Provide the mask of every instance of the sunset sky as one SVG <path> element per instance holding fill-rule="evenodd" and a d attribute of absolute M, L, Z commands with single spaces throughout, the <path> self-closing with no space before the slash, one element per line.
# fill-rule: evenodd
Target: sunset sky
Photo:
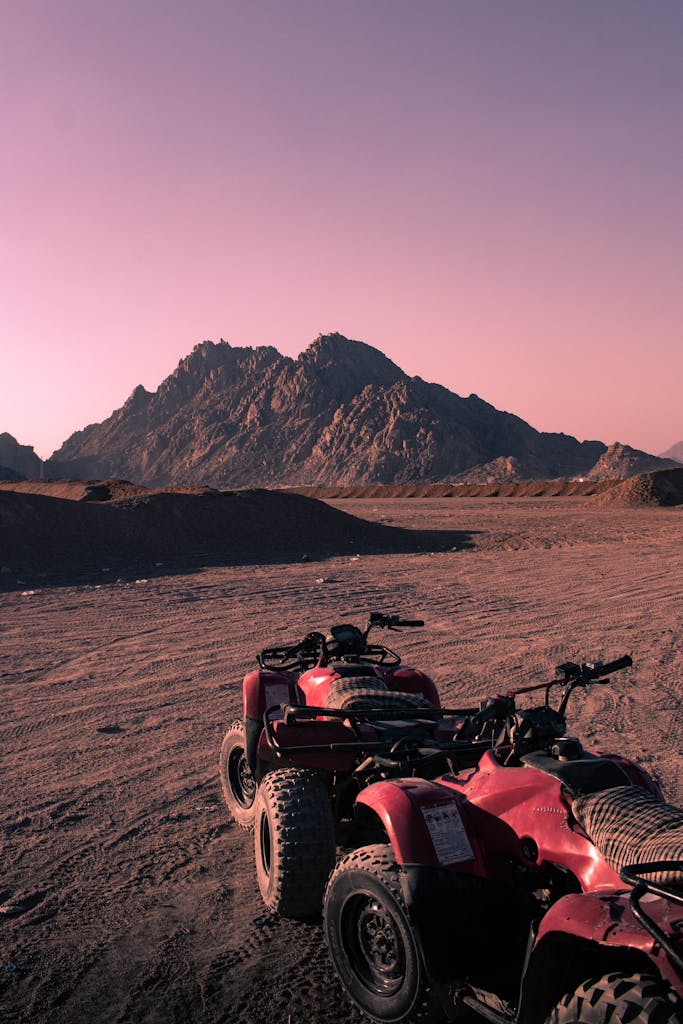
<path fill-rule="evenodd" d="M 236 346 L 268 344 L 295 356 L 319 333 L 335 330 L 378 347 L 407 371 L 521 415 L 537 428 L 629 444 L 657 453 L 683 439 L 683 4 L 678 0 L 268 0 L 133 0 L 0 0 L 0 426 L 46 457 L 73 431 L 109 415 L 140 382 L 152 391 L 198 341 L 223 337 Z"/>

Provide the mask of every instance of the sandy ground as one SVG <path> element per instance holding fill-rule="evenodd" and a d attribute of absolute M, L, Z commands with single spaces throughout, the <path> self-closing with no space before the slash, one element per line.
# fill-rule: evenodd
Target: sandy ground
<path fill-rule="evenodd" d="M 554 664 L 566 659 L 633 654 L 634 668 L 573 701 L 570 729 L 590 746 L 624 752 L 645 764 L 663 783 L 669 800 L 683 803 L 683 646 L 681 642 L 683 558 L 681 509 L 618 511 L 591 507 L 582 499 L 453 500 L 337 501 L 337 507 L 394 525 L 472 531 L 473 549 L 436 554 L 345 556 L 320 562 L 211 568 L 175 574 L 164 566 L 154 578 L 50 587 L 0 592 L 0 755 L 2 770 L 0 901 L 24 907 L 22 914 L 0 917 L 0 1017 L 4 1024 L 103 1024 L 162 1021 L 166 1024 L 355 1024 L 359 1019 L 335 984 L 317 924 L 290 924 L 265 915 L 254 879 L 250 836 L 231 823 L 221 803 L 216 767 L 222 732 L 240 710 L 240 682 L 260 646 L 338 621 L 363 621 L 369 609 L 424 616 L 428 628 L 393 638 L 405 661 L 427 669 L 450 701 L 461 700 L 551 677 Z"/>

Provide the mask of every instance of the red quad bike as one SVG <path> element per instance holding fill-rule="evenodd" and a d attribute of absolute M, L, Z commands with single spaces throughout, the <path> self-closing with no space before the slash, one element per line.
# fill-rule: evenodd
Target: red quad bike
<path fill-rule="evenodd" d="M 495 1024 L 683 1024 L 683 810 L 664 803 L 658 786 L 640 767 L 620 756 L 585 752 L 578 740 L 565 736 L 565 713 L 571 693 L 632 664 L 629 656 L 608 663 L 564 664 L 557 670 L 562 678 L 488 700 L 460 726 L 457 744 L 463 758 L 467 744 L 488 740 L 488 748 L 473 766 L 447 772 L 436 779 L 387 779 L 360 790 L 355 802 L 355 819 L 383 830 L 383 840 L 352 851 L 340 860 L 327 885 L 324 904 L 324 933 L 337 974 L 352 1001 L 374 1021 L 388 1023 L 452 1021 L 473 1011 Z M 516 697 L 546 687 L 542 706 L 518 708 Z M 557 708 L 550 703 L 550 691 L 557 684 L 564 689 Z"/>
<path fill-rule="evenodd" d="M 374 841 L 384 833 L 371 821 L 365 823 L 353 817 L 354 801 L 363 788 L 375 782 L 415 774 L 432 779 L 451 767 L 458 746 L 457 732 L 466 714 L 442 709 L 434 682 L 422 671 L 401 665 L 401 658 L 386 646 L 368 642 L 371 630 L 423 626 L 423 622 L 373 612 L 365 630 L 349 624 L 334 625 L 327 635 L 315 631 L 293 644 L 265 649 L 257 657 L 259 668 L 246 675 L 243 682 L 244 722 L 234 722 L 223 740 L 220 757 L 220 774 L 225 801 L 235 820 L 244 827 L 254 827 L 256 873 L 262 897 L 269 909 L 289 918 L 321 915 L 324 888 L 336 862 L 337 845 L 349 848 Z M 466 743 L 471 765 L 477 741 Z M 478 755 L 490 743 L 480 741 Z"/>

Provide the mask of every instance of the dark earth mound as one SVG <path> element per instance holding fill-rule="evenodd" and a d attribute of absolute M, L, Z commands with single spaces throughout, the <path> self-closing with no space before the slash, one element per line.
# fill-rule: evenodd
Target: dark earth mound
<path fill-rule="evenodd" d="M 341 553 L 434 550 L 465 546 L 470 535 L 457 531 L 411 531 L 364 521 L 306 496 L 262 490 L 189 493 L 154 492 L 103 502 L 74 500 L 6 490 L 0 492 L 0 565 L 6 569 L 70 570 L 136 561 L 151 561 L 195 557 L 233 561 L 271 561 L 283 558 L 321 557 Z"/>

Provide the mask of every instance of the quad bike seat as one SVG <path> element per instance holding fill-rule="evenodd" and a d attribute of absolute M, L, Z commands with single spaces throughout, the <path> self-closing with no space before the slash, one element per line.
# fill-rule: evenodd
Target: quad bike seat
<path fill-rule="evenodd" d="M 342 678 L 357 677 L 367 677 L 372 675 L 374 671 L 374 665 L 368 662 L 352 662 L 334 661 L 329 663 L 329 669 L 333 671 L 336 675 Z"/>
<path fill-rule="evenodd" d="M 659 800 L 647 790 L 632 785 L 615 787 L 580 797 L 573 802 L 572 809 L 575 818 L 608 863 L 617 871 L 628 865 L 654 863 L 660 861 L 683 861 L 683 809 Z M 683 887 L 683 870 L 671 870 L 652 874 L 651 880 Z"/>
<path fill-rule="evenodd" d="M 574 797 L 594 794 L 613 787 L 626 787 L 630 782 L 629 777 L 621 766 L 613 760 L 584 752 L 578 760 L 561 761 L 552 755 L 539 752 L 533 752 L 521 757 L 523 763 L 558 779 Z"/>

